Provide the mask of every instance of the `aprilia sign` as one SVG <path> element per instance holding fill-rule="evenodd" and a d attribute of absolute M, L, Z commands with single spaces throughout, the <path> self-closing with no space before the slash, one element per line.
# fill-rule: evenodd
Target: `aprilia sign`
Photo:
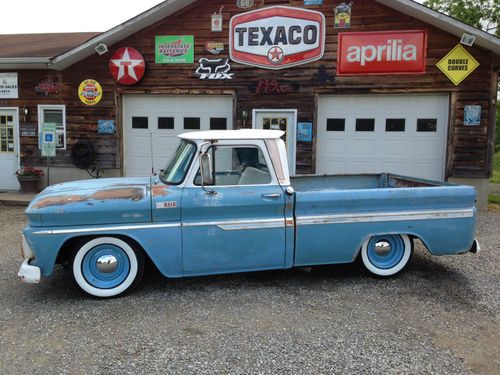
<path fill-rule="evenodd" d="M 362 32 L 357 32 L 339 33 L 337 61 L 337 75 L 386 74 L 421 74 L 425 73 L 426 64 L 427 32 L 419 29 L 414 31 Z"/>
<path fill-rule="evenodd" d="M 244 64 L 269 69 L 280 69 L 303 64 L 321 59 L 324 53 L 325 35 L 325 22 L 324 15 L 320 12 L 303 9 L 281 6 L 274 6 L 244 13 L 232 17 L 230 24 L 230 57 L 233 61 Z"/>

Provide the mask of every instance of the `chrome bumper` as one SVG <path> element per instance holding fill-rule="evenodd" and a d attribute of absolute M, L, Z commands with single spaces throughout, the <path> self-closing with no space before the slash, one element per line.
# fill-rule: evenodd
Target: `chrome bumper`
<path fill-rule="evenodd" d="M 39 283 L 41 278 L 41 272 L 40 268 L 35 266 L 29 265 L 29 259 L 25 259 L 22 264 L 18 273 L 19 278 L 20 278 L 22 282 L 34 284 L 32 283 Z"/>
<path fill-rule="evenodd" d="M 470 252 L 475 254 L 480 252 L 481 250 L 481 248 L 479 242 L 475 239 L 471 248 L 469 251 Z"/>

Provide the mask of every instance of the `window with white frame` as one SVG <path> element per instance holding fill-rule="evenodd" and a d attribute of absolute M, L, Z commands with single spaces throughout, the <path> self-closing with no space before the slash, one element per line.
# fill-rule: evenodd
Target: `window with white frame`
<path fill-rule="evenodd" d="M 65 105 L 38 105 L 38 130 L 40 135 L 43 122 L 44 123 L 56 123 L 56 131 L 57 149 L 66 149 L 66 116 Z"/>

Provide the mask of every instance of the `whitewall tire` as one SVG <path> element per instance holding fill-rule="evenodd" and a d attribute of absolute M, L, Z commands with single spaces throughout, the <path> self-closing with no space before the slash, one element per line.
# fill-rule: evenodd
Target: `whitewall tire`
<path fill-rule="evenodd" d="M 404 234 L 393 234 L 389 235 L 379 235 L 373 236 L 365 240 L 361 249 L 361 259 L 364 269 L 373 275 L 381 277 L 387 277 L 396 275 L 406 267 L 413 253 L 413 243 L 409 236 Z"/>

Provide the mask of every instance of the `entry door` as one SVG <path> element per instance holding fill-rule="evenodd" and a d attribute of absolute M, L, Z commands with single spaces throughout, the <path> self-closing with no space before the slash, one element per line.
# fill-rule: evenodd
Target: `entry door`
<path fill-rule="evenodd" d="M 19 146 L 18 143 L 18 134 L 17 115 L 15 110 L 0 110 L 0 169 L 2 176 L 0 180 L 0 189 L 5 190 L 19 190 L 19 185 L 15 173 L 19 166 L 18 161 Z"/>
<path fill-rule="evenodd" d="M 284 141 L 286 146 L 290 173 L 293 175 L 295 174 L 296 143 L 296 134 L 295 111 L 266 111 L 254 110 L 254 128 L 259 129 L 281 130 L 285 132 L 285 134 L 282 138 Z"/>
<path fill-rule="evenodd" d="M 189 275 L 246 271 L 284 268 L 286 239 L 284 214 L 285 202 L 284 194 L 270 168 L 271 163 L 262 151 L 263 141 L 261 147 L 245 146 L 213 146 L 210 150 L 215 171 L 214 185 L 205 188 L 212 191 L 207 193 L 200 185 L 199 173 L 191 185 L 184 188 L 183 192 L 181 213 L 182 217 L 183 273 Z"/>

